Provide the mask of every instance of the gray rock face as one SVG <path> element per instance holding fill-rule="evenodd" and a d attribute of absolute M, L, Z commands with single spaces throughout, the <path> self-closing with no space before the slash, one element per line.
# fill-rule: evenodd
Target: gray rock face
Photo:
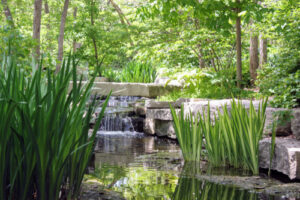
<path fill-rule="evenodd" d="M 171 112 L 171 110 L 167 108 L 168 109 L 147 109 L 146 118 L 148 118 L 162 120 L 168 121 L 173 120 Z M 176 109 L 176 112 L 179 113 L 180 111 L 180 109 Z"/>
<path fill-rule="evenodd" d="M 216 100 L 194 99 L 180 99 L 172 104 L 176 109 L 177 107 L 176 111 L 179 115 L 181 104 L 185 105 L 184 106 L 184 115 L 187 116 L 191 112 L 195 116 L 198 112 L 202 113 L 204 110 L 206 113 L 209 103 L 210 109 L 210 116 L 213 121 L 215 114 L 218 118 L 218 111 L 223 112 L 223 106 L 227 105 L 227 108 L 230 113 L 231 107 L 231 99 Z M 145 105 L 147 109 L 146 114 L 146 118 L 149 118 L 162 121 L 166 121 L 165 124 L 172 120 L 172 116 L 169 107 L 169 102 L 160 102 L 153 100 L 146 100 Z M 275 116 L 276 113 L 284 111 L 288 111 L 287 109 L 277 108 L 272 108 L 266 107 L 266 119 L 265 124 L 264 133 L 269 134 L 272 132 L 272 125 L 274 120 L 278 121 L 278 117 Z M 277 136 L 287 136 L 291 134 L 291 124 L 289 120 L 285 124 L 281 124 L 277 127 L 276 132 Z M 295 132 L 296 137 L 300 139 L 300 109 L 294 112 L 294 118 L 292 123 L 293 129 L 294 134 Z M 240 100 L 246 108 L 249 108 L 251 101 L 249 100 Z M 258 109 L 260 101 L 252 101 L 255 108 Z M 161 124 L 164 122 L 160 122 L 160 126 Z M 166 132 L 164 135 L 168 135 Z M 169 134 L 173 136 L 173 133 Z M 155 120 L 153 123 L 156 124 Z M 166 124 L 165 127 L 169 125 Z"/>
<path fill-rule="evenodd" d="M 286 138 L 276 138 L 275 150 L 274 155 L 272 162 L 271 169 L 275 170 L 287 175 L 291 179 L 299 179 L 300 177 L 300 141 L 294 140 L 296 139 Z M 262 168 L 269 168 L 270 158 L 270 152 L 271 138 L 266 138 L 262 140 L 261 139 L 259 146 L 259 166 Z"/>
<path fill-rule="evenodd" d="M 156 134 L 155 133 L 155 120 L 150 118 L 146 118 L 144 121 L 144 133 L 152 135 Z"/>
<path fill-rule="evenodd" d="M 167 94 L 175 90 L 181 89 L 181 87 L 172 85 L 169 85 L 165 86 L 160 84 L 156 84 L 150 83 L 152 84 L 136 83 L 127 83 L 105 82 L 95 82 L 93 87 L 92 90 L 92 94 L 98 94 L 106 96 L 111 90 L 113 96 L 137 96 L 142 97 L 155 98 L 155 97 Z M 69 87 L 69 92 L 72 88 L 72 81 Z M 83 82 L 84 85 L 88 82 Z"/>
<path fill-rule="evenodd" d="M 182 103 L 191 101 L 188 99 L 181 98 L 179 99 L 178 100 L 174 102 L 164 101 L 148 100 L 145 101 L 145 107 L 149 109 L 157 109 L 170 108 L 170 104 L 175 108 L 180 108 L 182 104 Z"/>
<path fill-rule="evenodd" d="M 266 119 L 265 123 L 264 132 L 268 134 L 271 134 L 272 130 L 272 125 L 275 120 L 278 122 L 278 120 L 282 121 L 282 119 L 279 119 L 276 115 L 280 112 L 288 111 L 288 109 L 280 108 L 273 108 L 267 107 L 266 110 Z M 291 131 L 291 128 L 290 119 L 286 119 L 288 120 L 284 123 L 279 123 L 277 128 L 276 131 L 276 135 L 279 136 L 286 136 L 290 135 Z"/>
<path fill-rule="evenodd" d="M 294 109 L 293 112 L 293 117 L 291 121 L 291 127 L 292 131 L 296 138 L 296 139 L 300 140 L 300 109 L 298 108 L 299 109 Z"/>
<path fill-rule="evenodd" d="M 175 131 L 173 125 L 173 121 L 169 121 L 155 120 L 155 132 L 157 136 L 162 137 L 167 137 L 172 139 L 176 139 L 176 136 Z"/>
<path fill-rule="evenodd" d="M 145 116 L 146 114 L 146 107 L 141 103 L 136 103 L 134 106 L 134 110 L 137 115 L 140 116 Z"/>

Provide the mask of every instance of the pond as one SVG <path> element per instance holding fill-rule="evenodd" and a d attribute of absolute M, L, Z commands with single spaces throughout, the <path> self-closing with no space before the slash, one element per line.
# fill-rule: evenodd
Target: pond
<path fill-rule="evenodd" d="M 127 199 L 144 200 L 166 200 L 170 199 L 179 200 L 193 200 L 220 199 L 229 200 L 247 199 L 251 200 L 260 199 L 276 199 L 270 196 L 255 193 L 237 188 L 215 183 L 209 182 L 197 177 L 198 174 L 205 173 L 211 173 L 207 168 L 200 171 L 200 167 L 193 164 L 184 164 L 180 149 L 177 143 L 173 141 L 144 135 L 143 133 L 110 131 L 99 131 L 98 136 L 93 163 L 94 169 L 92 176 L 96 177 L 106 188 L 118 192 Z M 232 171 L 241 175 L 243 173 Z M 222 172 L 213 172 L 216 173 L 224 173 Z"/>

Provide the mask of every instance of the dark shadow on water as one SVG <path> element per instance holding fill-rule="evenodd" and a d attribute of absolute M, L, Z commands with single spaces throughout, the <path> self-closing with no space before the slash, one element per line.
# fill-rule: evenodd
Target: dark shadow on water
<path fill-rule="evenodd" d="M 240 189 L 219 184 L 212 183 L 205 181 L 200 180 L 194 177 L 197 174 L 202 173 L 199 167 L 199 164 L 195 163 L 185 163 L 183 170 L 179 179 L 174 193 L 172 197 L 173 200 L 212 200 L 210 199 L 219 200 L 254 200 L 259 199 L 258 194 L 251 193 L 245 190 L 240 190 Z"/>

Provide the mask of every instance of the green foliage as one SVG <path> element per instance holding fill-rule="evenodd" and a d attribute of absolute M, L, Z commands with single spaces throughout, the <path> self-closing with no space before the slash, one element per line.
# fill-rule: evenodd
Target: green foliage
<path fill-rule="evenodd" d="M 208 161 L 214 166 L 221 166 L 229 164 L 232 167 L 249 169 L 254 174 L 259 174 L 258 157 L 258 153 L 259 141 L 262 137 L 265 120 L 265 111 L 267 104 L 267 100 L 263 100 L 256 111 L 252 103 L 252 101 L 248 110 L 244 107 L 240 101 L 236 103 L 234 99 L 231 103 L 230 114 L 226 105 L 222 107 L 223 114 L 218 110 L 217 117 L 215 112 L 212 120 L 209 104 L 206 111 L 203 111 L 202 115 L 198 113 L 194 122 L 188 123 L 189 118 L 185 119 L 184 120 L 183 107 L 181 111 L 181 119 L 177 118 L 176 113 L 172 109 L 172 115 L 174 122 L 175 131 L 179 141 L 184 140 L 178 143 L 180 143 L 184 155 L 187 154 L 197 155 L 198 152 L 197 145 L 202 145 L 202 137 L 206 138 L 204 144 Z M 190 159 L 189 157 L 185 156 L 185 160 L 200 161 L 200 156 L 195 156 Z M 194 134 L 199 134 L 191 138 L 190 129 L 192 129 Z"/>
<path fill-rule="evenodd" d="M 156 69 L 149 63 L 144 63 L 134 62 L 135 61 L 128 63 L 122 70 L 120 76 L 120 81 L 123 82 L 133 82 L 150 83 L 154 82 L 156 77 Z"/>
<path fill-rule="evenodd" d="M 104 67 L 106 68 L 101 68 L 101 75 L 104 77 L 109 78 L 107 79 L 111 82 L 119 82 L 120 80 L 120 69 L 108 68 Z"/>
<path fill-rule="evenodd" d="M 0 182 L 0 199 L 34 199 L 34 198 L 46 200 L 72 198 L 76 198 L 79 193 L 82 180 L 92 153 L 95 136 L 108 101 L 107 99 L 100 114 L 93 132 L 91 136 L 88 135 L 89 125 L 94 108 L 95 99 L 91 104 L 87 105 L 89 99 L 90 90 L 93 84 L 93 79 L 87 85 L 83 85 L 82 80 L 77 81 L 76 64 L 75 60 L 70 58 L 64 62 L 61 70 L 58 74 L 54 74 L 48 69 L 45 74 L 40 66 L 37 70 L 31 72 L 32 76 L 22 69 L 22 63 L 12 55 L 3 57 L 0 74 L 0 154 L 2 161 L 0 164 L 0 175 L 2 178 Z M 72 89 L 69 90 L 70 80 L 73 80 Z"/>
<path fill-rule="evenodd" d="M 166 198 L 170 200 L 175 189 L 178 178 L 175 172 L 168 172 L 161 170 L 157 170 L 153 168 L 150 170 L 142 166 L 130 166 L 122 167 L 114 165 L 105 164 L 96 168 L 95 172 L 91 175 L 87 175 L 86 178 L 89 179 L 96 180 L 109 190 L 113 190 L 116 192 L 121 193 L 123 197 L 129 200 L 142 200 L 146 199 L 153 200 Z"/>
<path fill-rule="evenodd" d="M 294 55 L 290 50 L 288 55 L 285 53 L 281 53 L 281 55 L 270 59 L 269 64 L 262 69 L 261 69 L 259 73 L 259 77 L 257 83 L 260 88 L 260 92 L 265 95 L 274 96 L 274 98 L 270 102 L 272 106 L 277 107 L 291 108 L 294 107 L 299 106 L 300 102 L 300 70 L 298 65 L 297 60 L 300 59 L 298 55 Z M 286 57 L 283 56 L 286 55 Z"/>
<path fill-rule="evenodd" d="M 299 3 L 297 0 L 282 0 L 280 1 L 267 1 L 266 5 L 273 8 L 273 12 L 266 16 L 264 23 L 261 28 L 265 33 L 266 37 L 269 37 L 271 41 L 276 41 L 274 44 L 270 45 L 269 51 L 268 62 L 259 72 L 257 83 L 262 94 L 270 96 L 274 96 L 274 99 L 270 102 L 272 106 L 288 108 L 300 106 L 300 46 L 299 23 L 300 14 Z"/>
<path fill-rule="evenodd" d="M 188 161 L 200 161 L 201 157 L 202 147 L 203 135 L 199 126 L 198 122 L 201 117 L 199 113 L 194 119 L 192 112 L 189 116 L 184 117 L 184 107 L 182 106 L 181 108 L 180 117 L 177 117 L 177 114 L 174 108 L 170 105 L 171 112 L 173 119 L 176 136 L 182 151 L 185 160 Z"/>
<path fill-rule="evenodd" d="M 194 69 L 189 72 L 186 68 L 184 72 L 180 72 L 173 75 L 171 79 L 175 76 L 177 77 L 173 79 L 184 80 L 184 87 L 181 91 L 177 91 L 167 95 L 160 97 L 159 96 L 160 100 L 175 100 L 179 98 L 209 98 L 214 99 L 231 98 L 232 96 L 242 98 L 240 97 L 247 98 L 252 97 L 256 94 L 253 92 L 237 88 L 236 85 L 235 73 L 233 68 L 229 69 L 225 69 L 217 72 L 213 69 Z"/>
<path fill-rule="evenodd" d="M 103 67 L 101 70 L 101 75 L 109 79 L 109 81 L 116 82 L 126 82 L 147 83 L 152 83 L 155 81 L 157 74 L 156 69 L 149 63 L 141 63 L 136 61 L 132 61 L 128 63 L 122 68 L 111 68 Z"/>

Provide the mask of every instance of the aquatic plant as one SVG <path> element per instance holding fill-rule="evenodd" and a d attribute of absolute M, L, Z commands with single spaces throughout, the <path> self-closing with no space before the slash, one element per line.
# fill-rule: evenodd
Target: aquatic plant
<path fill-rule="evenodd" d="M 184 108 L 182 105 L 180 113 L 178 118 L 176 111 L 172 106 L 170 103 L 171 112 L 173 119 L 175 132 L 185 160 L 188 161 L 200 161 L 201 157 L 202 148 L 203 134 L 198 122 L 201 118 L 200 114 L 196 114 L 195 118 L 191 112 L 188 116 L 184 116 Z"/>
<path fill-rule="evenodd" d="M 0 153 L 1 160 L 0 165 L 0 199 L 41 199 L 46 200 L 65 199 L 69 199 L 77 197 L 82 180 L 92 153 L 95 136 L 108 101 L 109 96 L 104 104 L 92 134 L 88 135 L 89 129 L 89 123 L 94 109 L 95 99 L 88 104 L 90 91 L 93 84 L 94 78 L 88 84 L 84 85 L 81 78 L 77 81 L 76 64 L 75 59 L 70 56 L 68 60 L 63 62 L 61 71 L 56 74 L 52 73 L 49 68 L 45 74 L 41 66 L 30 75 L 23 70 L 24 66 L 18 60 L 14 59 L 13 55 L 3 57 L 0 73 Z M 72 88 L 69 87 L 72 79 Z"/>
<path fill-rule="evenodd" d="M 187 122 L 192 118 L 192 113 L 187 119 L 184 115 L 183 108 L 182 106 L 180 119 L 179 120 L 173 108 L 171 107 L 172 114 L 174 121 L 174 126 L 177 137 L 185 159 L 186 160 L 200 161 L 199 157 L 187 157 L 186 155 L 200 154 L 197 149 L 191 148 L 195 146 L 204 144 L 206 159 L 214 166 L 222 166 L 229 165 L 238 168 L 242 168 L 249 169 L 254 175 L 259 173 L 258 159 L 259 147 L 259 141 L 262 137 L 265 120 L 265 112 L 267 103 L 267 99 L 264 99 L 258 107 L 257 112 L 252 102 L 250 102 L 249 110 L 239 101 L 232 100 L 230 112 L 226 104 L 222 108 L 222 112 L 218 109 L 217 116 L 214 112 L 214 119 L 212 121 L 210 107 L 208 104 L 207 110 L 203 110 L 202 114 L 197 114 L 195 119 L 192 124 Z M 197 134 L 191 138 L 190 130 L 193 126 L 196 130 L 192 130 Z M 204 136 L 205 142 L 202 141 Z"/>

